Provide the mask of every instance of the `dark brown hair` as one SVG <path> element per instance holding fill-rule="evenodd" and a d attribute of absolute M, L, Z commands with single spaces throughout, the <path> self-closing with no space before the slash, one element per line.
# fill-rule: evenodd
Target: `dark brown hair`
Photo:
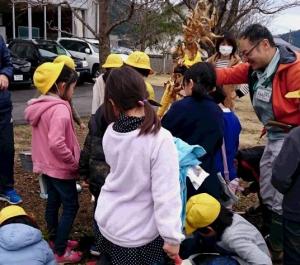
<path fill-rule="evenodd" d="M 57 94 L 57 89 L 56 85 L 58 85 L 58 83 L 62 82 L 66 83 L 66 88 L 64 94 L 62 95 L 62 99 L 67 100 L 66 96 L 67 92 L 70 87 L 71 84 L 77 81 L 78 77 L 78 76 L 75 70 L 72 69 L 65 65 L 64 65 L 60 74 L 55 83 L 51 88 L 49 91 L 50 92 Z"/>
<path fill-rule="evenodd" d="M 220 47 L 222 42 L 226 41 L 227 43 L 233 47 L 233 49 L 230 55 L 231 56 L 232 56 L 236 53 L 237 49 L 237 44 L 236 40 L 232 34 L 228 32 L 226 32 L 223 37 L 217 39 L 216 44 L 216 51 L 218 55 L 218 57 L 221 57 L 221 54 L 219 50 Z"/>
<path fill-rule="evenodd" d="M 192 91 L 192 96 L 197 99 L 200 99 L 209 94 L 216 86 L 216 74 L 215 69 L 213 65 L 207 62 L 200 62 L 191 66 L 184 74 L 183 82 L 187 83 L 191 80 L 193 80 L 194 84 Z"/>
<path fill-rule="evenodd" d="M 105 86 L 104 113 L 106 119 L 108 123 L 116 121 L 119 118 L 114 114 L 111 102 L 108 100 L 112 100 L 120 113 L 122 113 L 134 108 L 140 106 L 139 101 L 144 102 L 145 117 L 143 122 L 140 128 L 140 135 L 144 134 L 153 133 L 157 133 L 161 126 L 160 121 L 147 99 L 149 95 L 146 89 L 146 85 L 144 80 L 140 74 L 129 66 L 124 66 L 120 68 L 113 69 L 110 73 Z"/>

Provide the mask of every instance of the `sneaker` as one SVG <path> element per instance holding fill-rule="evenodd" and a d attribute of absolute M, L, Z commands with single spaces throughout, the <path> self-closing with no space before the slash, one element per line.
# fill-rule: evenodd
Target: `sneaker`
<path fill-rule="evenodd" d="M 92 245 L 90 249 L 90 254 L 94 256 L 98 256 L 96 257 L 100 256 L 101 253 L 97 250 L 95 245 Z"/>
<path fill-rule="evenodd" d="M 14 204 L 12 205 L 18 204 L 22 202 L 22 200 L 20 196 L 15 190 L 16 189 L 12 189 L 10 190 L 4 191 L 4 193 L 2 194 L 0 194 L 0 200 L 5 201 L 6 201 L 10 204 Z"/>
<path fill-rule="evenodd" d="M 70 250 L 72 250 L 78 247 L 79 246 L 79 242 L 75 240 L 68 240 L 67 244 L 67 248 Z M 54 249 L 54 243 L 53 241 L 49 241 L 49 245 L 51 249 Z"/>
<path fill-rule="evenodd" d="M 76 252 L 71 250 L 66 250 L 64 254 L 61 256 L 54 254 L 56 261 L 59 264 L 78 263 L 80 261 L 82 257 L 82 253 L 80 252 Z"/>

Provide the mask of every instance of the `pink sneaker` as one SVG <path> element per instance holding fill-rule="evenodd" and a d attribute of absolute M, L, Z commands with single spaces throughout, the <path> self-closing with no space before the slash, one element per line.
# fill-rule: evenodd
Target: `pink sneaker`
<path fill-rule="evenodd" d="M 67 244 L 67 248 L 70 250 L 77 248 L 79 246 L 79 242 L 74 240 L 68 240 Z M 54 249 L 54 243 L 53 241 L 49 241 L 49 245 L 51 249 Z"/>
<path fill-rule="evenodd" d="M 67 249 L 63 255 L 61 256 L 56 255 L 58 254 L 54 254 L 56 260 L 59 265 L 61 265 L 69 263 L 77 263 L 81 260 L 82 256 L 82 253 L 80 252 L 76 252 L 71 250 L 71 251 Z"/>

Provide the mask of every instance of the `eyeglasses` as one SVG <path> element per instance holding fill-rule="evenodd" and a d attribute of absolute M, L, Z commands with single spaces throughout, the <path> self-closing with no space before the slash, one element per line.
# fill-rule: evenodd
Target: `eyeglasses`
<path fill-rule="evenodd" d="M 254 46 L 247 51 L 242 52 L 242 57 L 244 58 L 248 58 L 255 48 L 260 44 L 262 40 L 259 40 Z"/>

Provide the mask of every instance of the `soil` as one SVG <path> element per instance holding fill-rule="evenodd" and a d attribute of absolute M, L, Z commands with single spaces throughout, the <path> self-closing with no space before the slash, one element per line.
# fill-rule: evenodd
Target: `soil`
<path fill-rule="evenodd" d="M 44 216 L 45 206 L 45 200 L 41 199 L 39 195 L 40 191 L 37 175 L 26 171 L 21 166 L 19 155 L 19 152 L 30 149 L 31 141 L 31 133 L 30 126 L 26 125 L 21 125 L 14 128 L 15 138 L 15 148 L 16 152 L 15 159 L 15 189 L 19 192 L 23 199 L 22 205 L 29 214 L 33 216 L 39 225 L 45 236 L 47 238 Z M 236 101 L 236 113 L 239 117 L 243 128 L 240 140 L 240 147 L 246 147 L 257 145 L 262 126 L 258 121 L 253 111 L 248 97 L 245 97 Z M 93 204 L 91 201 L 91 196 L 86 188 L 79 195 L 80 203 L 80 208 L 75 221 L 72 232 L 71 237 L 77 239 L 84 237 L 86 238 L 92 235 L 92 228 Z M 250 206 L 256 203 L 257 199 L 253 194 L 246 197 L 241 195 L 238 203 L 235 208 L 238 211 L 243 211 Z M 82 146 L 88 129 L 80 130 L 77 126 L 76 130 L 81 146 Z M 0 209 L 8 204 L 0 201 Z M 87 116 L 84 120 L 87 125 L 88 120 Z M 264 144 L 264 141 L 260 139 L 260 144 Z M 161 81 L 160 78 L 159 80 L 155 80 L 157 83 Z"/>

